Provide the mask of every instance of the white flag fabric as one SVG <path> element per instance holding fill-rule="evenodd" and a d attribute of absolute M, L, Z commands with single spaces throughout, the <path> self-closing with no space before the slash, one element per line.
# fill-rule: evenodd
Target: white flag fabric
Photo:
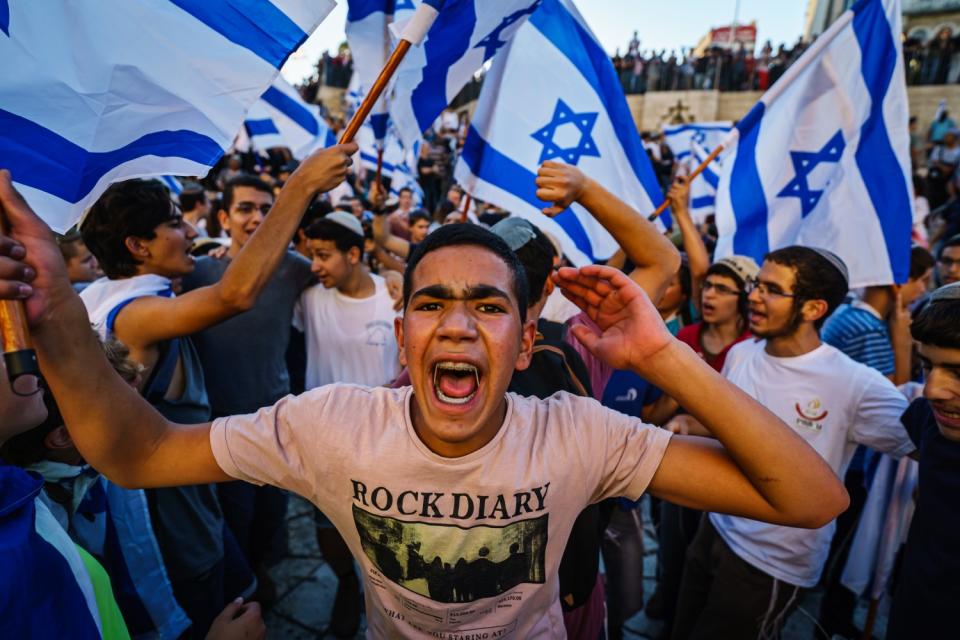
<path fill-rule="evenodd" d="M 361 96 L 366 94 L 372 86 L 386 63 L 392 49 L 389 27 L 395 10 L 395 0 L 347 0 L 348 10 L 345 31 L 354 65 L 354 77 L 358 79 L 358 89 Z M 383 144 L 387 134 L 387 93 L 385 92 L 374 106 L 369 117 L 376 139 L 377 146 Z"/>
<path fill-rule="evenodd" d="M 664 140 L 673 153 L 676 160 L 682 161 L 690 157 L 693 143 L 697 143 L 709 152 L 726 139 L 733 126 L 731 121 L 715 121 L 713 122 L 697 122 L 665 126 L 662 128 Z"/>
<path fill-rule="evenodd" d="M 446 0 L 442 5 L 422 44 L 411 49 L 395 74 L 393 99 L 390 106 L 391 116 L 408 148 L 433 124 L 441 113 L 478 70 L 506 44 L 517 30 L 538 7 L 540 0 Z M 399 1 L 396 8 L 397 25 L 410 13 Z"/>
<path fill-rule="evenodd" d="M 715 157 L 690 184 L 690 196 L 689 209 L 693 222 L 698 225 L 703 223 L 707 217 L 715 213 L 716 198 L 722 166 L 721 161 Z M 695 140 L 691 140 L 690 150 L 686 160 L 688 174 L 705 162 L 711 151 L 702 146 Z"/>
<path fill-rule="evenodd" d="M 495 60 L 485 79 L 478 105 L 455 171 L 456 179 L 473 197 L 496 204 L 515 215 L 522 216 L 557 237 L 566 255 L 576 264 L 581 265 L 611 258 L 619 246 L 591 215 L 578 204 L 550 220 L 540 210 L 549 205 L 536 199 L 535 173 L 546 159 L 571 163 L 646 216 L 654 210 L 663 197 L 611 61 L 572 4 L 561 0 L 545 0 Z M 669 226 L 669 214 L 662 222 Z"/>
<path fill-rule="evenodd" d="M 215 3 L 202 0 L 97 0 L 93 2 L 0 2 L 0 164 L 11 171 L 15 184 L 34 209 L 57 231 L 68 229 L 111 183 L 123 179 L 161 175 L 205 175 L 230 145 L 250 106 L 263 94 L 287 58 L 334 7 L 334 0 L 231 0 Z"/>
<path fill-rule="evenodd" d="M 388 121 L 387 134 L 383 144 L 381 175 L 389 180 L 391 194 L 399 196 L 400 189 L 407 188 L 412 190 L 415 206 L 420 207 L 423 201 L 423 192 L 416 178 L 421 141 L 416 141 L 411 149 L 405 149 L 392 123 Z M 371 123 L 364 123 L 357 136 L 360 162 L 368 171 L 376 172 L 378 160 L 378 151 L 375 135 Z"/>
<path fill-rule="evenodd" d="M 738 124 L 731 137 L 732 152 L 725 158 L 717 195 L 718 257 L 734 254 L 749 255 L 759 262 L 769 250 L 796 244 L 830 249 L 846 262 L 853 287 L 907 282 L 913 213 L 908 124 L 909 114 L 901 48 L 901 16 L 899 0 L 859 0 L 818 38 Z"/>
<path fill-rule="evenodd" d="M 279 75 L 264 94 L 251 108 L 244 121 L 244 130 L 253 149 L 264 150 L 275 147 L 288 147 L 296 159 L 301 160 L 317 149 L 328 147 L 336 143 L 335 134 L 320 114 L 319 106 L 307 103 L 296 89 Z"/>

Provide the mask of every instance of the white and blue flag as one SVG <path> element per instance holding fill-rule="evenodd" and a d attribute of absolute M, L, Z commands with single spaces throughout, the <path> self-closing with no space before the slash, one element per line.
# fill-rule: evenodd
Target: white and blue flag
<path fill-rule="evenodd" d="M 535 174 L 545 160 L 563 161 L 578 168 L 646 216 L 664 199 L 609 57 L 571 3 L 561 0 L 545 0 L 490 66 L 454 176 L 473 197 L 492 203 L 527 219 L 554 235 L 561 243 L 565 254 L 578 265 L 609 259 L 619 249 L 615 241 L 587 211 L 577 204 L 550 220 L 540 212 L 547 204 L 536 198 Z M 663 224 L 670 225 L 668 214 Z"/>
<path fill-rule="evenodd" d="M 702 224 L 708 216 L 715 214 L 715 205 L 720 176 L 722 169 L 721 161 L 715 157 L 690 184 L 690 194 L 689 209 L 693 222 L 698 225 Z M 687 161 L 688 172 L 692 171 L 706 161 L 711 151 L 694 140 L 691 145 Z"/>
<path fill-rule="evenodd" d="M 411 48 L 395 75 L 393 100 L 390 106 L 391 116 L 407 146 L 432 126 L 441 113 L 479 69 L 504 46 L 537 8 L 542 0 L 446 0 L 420 47 Z M 398 2 L 396 7 L 397 25 L 410 12 Z M 425 4 L 434 4 L 438 0 L 426 0 Z"/>
<path fill-rule="evenodd" d="M 400 189 L 407 188 L 412 190 L 415 206 L 420 207 L 423 201 L 423 191 L 416 178 L 421 141 L 417 140 L 409 150 L 404 147 L 392 123 L 388 121 L 387 135 L 384 142 L 381 169 L 381 175 L 389 180 L 389 190 L 392 195 L 399 196 Z M 378 150 L 373 129 L 368 121 L 361 128 L 357 137 L 361 165 L 369 171 L 375 172 L 378 164 Z"/>
<path fill-rule="evenodd" d="M 320 113 L 319 106 L 307 103 L 295 88 L 279 75 L 260 99 L 250 109 L 244 121 L 244 130 L 253 149 L 264 150 L 276 147 L 288 147 L 296 159 L 301 160 L 317 149 L 325 148 L 336 143 L 336 136 Z"/>
<path fill-rule="evenodd" d="M 250 106 L 262 95 L 289 56 L 333 8 L 333 0 L 232 0 L 214 3 L 203 0 L 98 0 L 94 2 L 51 3 L 0 1 L 0 164 L 11 171 L 15 184 L 34 209 L 57 231 L 67 230 L 113 181 L 160 175 L 205 175 L 230 145 Z"/>
<path fill-rule="evenodd" d="M 717 197 L 718 257 L 740 253 L 760 261 L 769 250 L 796 244 L 830 249 L 846 262 L 853 287 L 907 282 L 913 212 L 908 126 L 909 113 L 901 48 L 901 17 L 899 0 L 860 0 L 824 32 L 736 126 L 729 146 L 733 150 L 725 159 Z"/>
<path fill-rule="evenodd" d="M 354 65 L 354 75 L 359 81 L 358 92 L 364 96 L 375 82 L 390 55 L 392 47 L 389 29 L 395 9 L 396 0 L 347 0 L 348 10 L 345 31 Z M 372 109 L 369 121 L 373 128 L 377 145 L 382 148 L 387 132 L 388 109 L 387 104 L 387 95 L 385 91 Z"/>
<path fill-rule="evenodd" d="M 733 126 L 731 121 L 717 121 L 715 122 L 697 122 L 662 126 L 664 140 L 673 153 L 676 160 L 683 161 L 691 156 L 692 144 L 695 142 L 710 152 L 718 145 L 723 143 Z"/>

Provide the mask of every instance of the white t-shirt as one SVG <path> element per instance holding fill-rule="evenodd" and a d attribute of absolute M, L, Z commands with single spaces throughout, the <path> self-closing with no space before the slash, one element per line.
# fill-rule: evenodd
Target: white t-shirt
<path fill-rule="evenodd" d="M 230 476 L 257 484 L 270 483 L 307 497 L 332 520 L 360 564 L 364 580 L 369 638 L 564 638 L 565 632 L 559 600 L 558 566 L 574 520 L 587 505 L 615 495 L 638 500 L 658 467 L 670 438 L 669 433 L 605 408 L 593 400 L 560 392 L 545 400 L 509 394 L 505 423 L 493 439 L 480 450 L 459 458 L 444 458 L 430 451 L 417 436 L 409 417 L 413 388 L 386 389 L 336 384 L 289 396 L 255 414 L 217 419 L 211 429 L 211 444 L 218 464 Z"/>
<path fill-rule="evenodd" d="M 826 343 L 803 355 L 784 358 L 767 355 L 764 340 L 747 340 L 730 348 L 722 374 L 770 410 L 805 439 L 827 462 L 839 477 L 843 478 L 858 443 L 899 458 L 916 449 L 899 419 L 908 404 L 904 396 L 879 372 L 855 361 Z M 739 517 L 710 513 L 710 519 L 731 550 L 749 564 L 782 581 L 803 587 L 812 587 L 817 583 L 826 560 L 836 522 L 814 530 L 775 525 Z"/>
<path fill-rule="evenodd" d="M 366 298 L 351 298 L 332 288 L 327 290 L 320 283 L 304 290 L 295 308 L 293 325 L 306 334 L 307 359 L 305 381 L 307 389 L 338 382 L 378 386 L 392 381 L 399 373 L 398 348 L 394 332 L 394 319 L 397 315 L 383 277 L 371 274 L 375 284 L 375 294 Z"/>

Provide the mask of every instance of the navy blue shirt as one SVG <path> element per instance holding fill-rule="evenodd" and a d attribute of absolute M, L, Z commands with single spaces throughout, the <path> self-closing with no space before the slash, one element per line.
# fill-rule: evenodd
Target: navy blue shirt
<path fill-rule="evenodd" d="M 889 620 L 887 639 L 941 638 L 958 637 L 956 608 L 960 600 L 960 443 L 946 439 L 940 433 L 928 401 L 922 398 L 912 403 L 901 419 L 919 452 L 919 483 L 917 504 L 907 539 L 900 576 Z"/>

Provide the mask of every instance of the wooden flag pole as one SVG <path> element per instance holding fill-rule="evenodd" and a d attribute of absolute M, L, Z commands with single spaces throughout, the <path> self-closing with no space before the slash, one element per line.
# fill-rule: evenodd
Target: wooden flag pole
<path fill-rule="evenodd" d="M 386 88 L 390 79 L 395 72 L 410 48 L 411 42 L 401 39 L 375 82 L 341 135 L 339 144 L 349 143 L 353 140 L 375 104 Z"/>
<path fill-rule="evenodd" d="M 464 223 L 468 221 L 468 215 L 469 209 L 471 202 L 471 197 L 469 193 L 465 193 L 463 210 L 461 213 L 461 223 Z"/>
<path fill-rule="evenodd" d="M 724 148 L 723 145 L 718 145 L 693 172 L 688 177 L 689 182 L 691 182 L 706 169 L 709 164 L 721 153 Z M 669 199 L 665 199 L 648 218 L 649 221 L 654 221 L 664 212 L 669 205 Z"/>
<path fill-rule="evenodd" d="M 376 172 L 375 177 L 375 185 L 376 183 L 379 189 L 382 185 L 381 180 L 382 176 L 383 156 L 384 150 L 382 147 L 378 149 L 377 162 Z"/>
<path fill-rule="evenodd" d="M 2 300 L 0 304 L 0 337 L 2 337 L 3 356 L 12 389 L 17 392 L 14 381 L 22 375 L 39 375 L 39 368 L 36 355 L 31 345 L 24 304 L 21 300 Z M 6 214 L 0 206 L 0 235 L 7 235 Z"/>

